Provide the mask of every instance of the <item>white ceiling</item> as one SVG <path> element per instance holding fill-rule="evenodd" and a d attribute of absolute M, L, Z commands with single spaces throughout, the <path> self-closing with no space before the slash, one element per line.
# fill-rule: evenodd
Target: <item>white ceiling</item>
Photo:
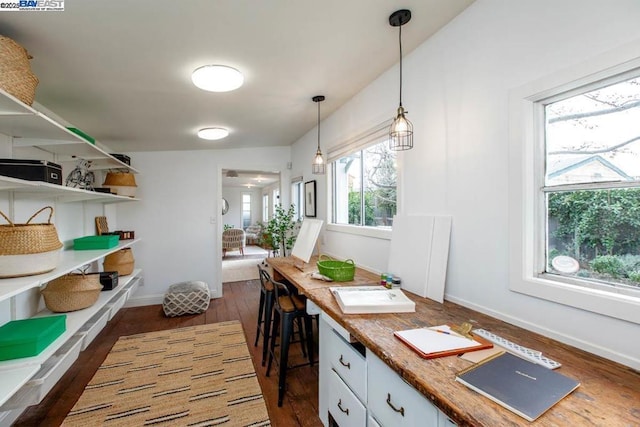
<path fill-rule="evenodd" d="M 222 173 L 222 187 L 262 188 L 267 187 L 275 183 L 279 182 L 280 178 L 279 172 L 243 170 L 235 170 L 238 176 L 234 177 L 230 177 L 228 174 L 229 170 L 223 168 Z"/>
<path fill-rule="evenodd" d="M 0 14 L 0 32 L 22 44 L 33 57 L 32 68 L 40 80 L 35 100 L 117 152 L 225 148 L 290 145 L 316 125 L 317 107 L 310 97 L 320 94 L 327 96 L 321 107 L 323 119 L 398 61 L 398 29 L 389 25 L 388 17 L 395 10 L 405 8 L 412 10 L 412 20 L 403 27 L 403 51 L 407 54 L 468 6 L 472 0 L 142 0 L 66 0 L 64 12 L 16 12 Z M 208 64 L 225 64 L 241 70 L 245 77 L 245 85 L 234 92 L 216 93 L 202 91 L 191 84 L 190 75 L 195 68 Z M 199 127 L 223 126 L 230 130 L 230 136 L 221 141 L 206 141 L 196 138 Z M 393 115 L 396 107 L 390 104 L 389 113 Z"/>

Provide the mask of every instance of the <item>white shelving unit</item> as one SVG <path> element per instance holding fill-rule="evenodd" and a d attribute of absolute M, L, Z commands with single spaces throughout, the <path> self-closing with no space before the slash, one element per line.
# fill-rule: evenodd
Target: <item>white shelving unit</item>
<path fill-rule="evenodd" d="M 4 176 L 0 176 L 0 191 L 14 191 L 14 197 L 17 199 L 27 199 L 31 198 L 44 199 L 51 199 L 63 203 L 86 201 L 93 201 L 103 203 L 118 203 L 132 201 L 138 201 L 139 199 L 130 197 L 92 191 L 75 188 L 49 183 L 37 181 L 30 181 Z"/>
<path fill-rule="evenodd" d="M 114 290 L 101 292 L 97 302 L 88 308 L 66 314 L 66 331 L 37 356 L 0 362 L 0 425 L 10 421 L 26 406 L 37 403 L 59 379 L 78 356 L 80 349 L 84 349 L 121 307 L 142 281 L 140 269 L 136 269 L 130 276 L 119 277 L 119 284 Z M 0 88 L 0 133 L 12 137 L 13 156 L 18 159 L 23 149 L 25 157 L 41 150 L 44 158 L 58 162 L 73 162 L 80 158 L 91 161 L 91 170 L 118 169 L 138 173 L 135 169 L 112 156 L 98 145 L 89 142 L 67 129 L 71 124 L 53 118 L 54 114 L 35 104 L 32 108 Z M 52 201 L 62 203 L 88 202 L 105 204 L 135 201 L 139 199 L 85 190 L 47 183 L 0 176 L 0 193 L 5 193 L 10 203 L 28 199 Z M 0 279 L 0 301 L 11 301 L 12 306 L 18 295 L 37 289 L 54 279 L 100 259 L 111 253 L 131 246 L 141 239 L 123 240 L 114 248 L 102 250 L 63 250 L 57 268 L 48 273 L 17 278 Z M 34 316 L 47 316 L 57 314 L 44 309 Z"/>
<path fill-rule="evenodd" d="M 92 161 L 91 169 L 95 170 L 106 169 L 126 169 L 133 173 L 138 173 L 137 170 L 115 158 L 98 146 L 89 142 L 45 114 L 25 104 L 0 88 L 0 132 L 14 137 L 13 149 L 18 151 L 22 148 L 35 147 L 56 156 L 58 162 L 71 161 L 80 158 Z"/>
<path fill-rule="evenodd" d="M 110 249 L 102 250 L 83 250 L 79 251 L 71 250 L 64 250 L 57 268 L 50 272 L 37 275 L 6 279 L 0 279 L 0 301 L 10 298 L 33 288 L 39 287 L 56 278 L 73 271 L 85 265 L 98 260 L 109 254 L 130 246 L 139 241 L 141 239 L 133 239 L 119 242 L 117 246 Z"/>
<path fill-rule="evenodd" d="M 121 298 L 127 298 L 137 286 L 141 269 L 136 269 L 131 275 L 120 277 L 118 286 L 114 290 L 101 292 L 97 302 L 89 308 L 68 313 L 55 313 L 45 308 L 34 317 L 50 316 L 64 314 L 66 315 L 66 331 L 42 352 L 36 356 L 4 361 L 0 361 L 0 375 L 4 379 L 0 384 L 0 406 L 4 403 L 35 375 L 43 366 L 65 343 L 78 334 L 81 329 L 98 313 L 105 309 L 110 309 L 109 305 L 113 304 Z M 0 411 L 4 408 L 0 407 Z"/>

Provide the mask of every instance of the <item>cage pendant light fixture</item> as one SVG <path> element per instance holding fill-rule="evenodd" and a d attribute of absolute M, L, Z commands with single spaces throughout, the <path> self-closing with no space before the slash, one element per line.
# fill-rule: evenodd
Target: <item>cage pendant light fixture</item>
<path fill-rule="evenodd" d="M 320 102 L 324 101 L 325 97 L 321 95 L 313 96 L 312 100 L 317 103 L 318 117 L 317 121 L 318 135 L 317 151 L 314 158 L 312 165 L 312 173 L 316 175 L 324 175 L 326 170 L 326 165 L 320 147 Z"/>
<path fill-rule="evenodd" d="M 404 109 L 402 102 L 402 26 L 410 21 L 411 17 L 411 10 L 403 9 L 396 11 L 390 15 L 389 20 L 390 25 L 399 28 L 399 47 L 400 55 L 399 68 L 400 72 L 399 97 L 399 105 L 396 116 L 391 125 L 389 132 L 389 149 L 397 151 L 413 149 L 413 125 L 406 117 L 407 112 Z"/>

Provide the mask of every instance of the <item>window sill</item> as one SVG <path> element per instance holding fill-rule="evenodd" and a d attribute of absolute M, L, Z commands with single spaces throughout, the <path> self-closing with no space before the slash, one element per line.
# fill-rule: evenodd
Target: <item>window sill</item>
<path fill-rule="evenodd" d="M 359 226 L 336 224 L 327 224 L 326 230 L 329 231 L 344 233 L 363 236 L 367 237 L 371 237 L 380 239 L 391 240 L 392 234 L 392 229 L 390 228 L 369 227 L 363 226 Z"/>
<path fill-rule="evenodd" d="M 519 280 L 511 280 L 510 289 L 516 292 L 600 314 L 634 323 L 640 324 L 640 296 L 632 296 L 626 292 L 617 294 L 615 289 L 603 290 L 551 279 L 548 275 L 539 277 L 530 277 Z"/>

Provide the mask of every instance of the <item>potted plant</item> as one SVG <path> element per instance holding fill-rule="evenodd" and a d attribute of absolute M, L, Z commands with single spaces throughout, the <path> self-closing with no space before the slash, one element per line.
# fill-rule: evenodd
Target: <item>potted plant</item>
<path fill-rule="evenodd" d="M 270 245 L 273 250 L 279 250 L 282 256 L 287 256 L 287 250 L 291 250 L 296 239 L 297 233 L 299 229 L 299 221 L 294 220 L 295 212 L 294 205 L 291 205 L 287 211 L 280 204 L 275 206 L 275 212 L 273 216 L 263 228 L 263 245 Z"/>

